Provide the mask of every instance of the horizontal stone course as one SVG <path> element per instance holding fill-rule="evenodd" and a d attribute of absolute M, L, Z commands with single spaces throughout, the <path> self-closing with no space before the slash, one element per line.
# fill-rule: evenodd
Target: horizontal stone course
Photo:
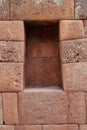
<path fill-rule="evenodd" d="M 16 125 L 14 128 L 14 130 L 42 130 L 42 126 L 38 125 Z"/>
<path fill-rule="evenodd" d="M 14 126 L 12 125 L 0 125 L 0 130 L 14 130 Z"/>
<path fill-rule="evenodd" d="M 44 88 L 43 89 L 37 88 L 38 89 L 34 88 L 36 89 L 25 89 L 22 93 L 21 91 L 18 95 L 19 99 L 18 97 L 19 105 L 19 123 L 22 124 L 30 125 L 37 124 L 35 125 L 39 124 L 37 125 L 46 124 L 52 124 L 67 123 L 67 94 L 64 92 L 60 90 L 57 89 L 59 88 L 46 88 L 48 89 Z"/>
<path fill-rule="evenodd" d="M 51 0 L 47 1 L 49 0 L 33 0 L 29 1 L 25 0 L 24 2 L 21 0 L 17 1 L 19 0 L 11 0 L 11 19 L 18 20 L 31 20 L 35 21 L 33 20 L 37 21 L 35 20 L 43 21 L 47 21 L 63 19 L 74 19 L 74 1 L 72 0 L 66 1 L 68 0 L 61 1 L 63 0 L 58 1 L 54 0 L 53 1 Z"/>

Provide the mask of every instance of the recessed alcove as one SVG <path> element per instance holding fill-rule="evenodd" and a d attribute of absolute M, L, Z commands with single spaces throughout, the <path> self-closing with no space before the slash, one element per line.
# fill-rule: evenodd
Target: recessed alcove
<path fill-rule="evenodd" d="M 26 42 L 25 67 L 25 80 L 26 88 L 35 87 L 47 87 L 60 86 L 61 84 L 61 74 L 60 70 L 59 55 L 59 31 L 58 22 L 56 23 L 25 23 Z"/>

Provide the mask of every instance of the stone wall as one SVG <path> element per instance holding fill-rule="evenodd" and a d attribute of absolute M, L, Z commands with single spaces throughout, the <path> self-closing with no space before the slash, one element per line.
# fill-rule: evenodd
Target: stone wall
<path fill-rule="evenodd" d="M 87 130 L 87 0 L 0 0 L 0 130 Z"/>

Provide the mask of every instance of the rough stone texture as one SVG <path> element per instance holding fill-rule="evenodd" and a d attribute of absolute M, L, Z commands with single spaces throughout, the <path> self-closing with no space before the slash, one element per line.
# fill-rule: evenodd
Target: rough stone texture
<path fill-rule="evenodd" d="M 67 130 L 67 125 L 44 125 L 43 128 L 43 130 Z"/>
<path fill-rule="evenodd" d="M 68 94 L 68 102 L 69 106 L 68 111 L 68 123 L 72 123 L 85 124 L 86 122 L 86 117 L 85 102 L 85 96 L 84 92 L 72 92 Z"/>
<path fill-rule="evenodd" d="M 58 88 L 52 88 L 48 89 L 44 88 L 45 89 L 40 88 L 42 89 L 38 88 L 40 89 L 26 89 L 22 92 L 19 93 L 19 123 L 22 124 L 50 124 L 67 123 L 67 94 L 62 91 L 63 90 L 58 90 Z"/>
<path fill-rule="evenodd" d="M 87 0 L 75 0 L 75 19 L 87 19 Z"/>
<path fill-rule="evenodd" d="M 0 21 L 0 40 L 2 41 L 6 40 L 4 41 L 8 40 L 7 41 L 11 40 L 16 41 L 24 41 L 24 26 L 22 21 Z"/>
<path fill-rule="evenodd" d="M 12 62 L 13 61 L 18 62 L 22 61 L 23 63 L 24 59 L 24 53 L 25 47 L 24 46 L 24 42 L 19 42 L 5 41 L 0 41 L 0 61 L 6 62 L 7 61 Z"/>
<path fill-rule="evenodd" d="M 74 63 L 66 64 L 62 64 L 62 76 L 63 86 L 65 91 L 87 91 L 87 63 L 85 62 L 80 63 L 82 62 L 78 63 Z"/>
<path fill-rule="evenodd" d="M 32 1 L 24 0 L 26 1 L 21 0 L 17 1 L 19 0 L 11 0 L 11 15 L 12 13 L 11 17 L 12 19 L 23 20 L 44 20 L 48 21 L 62 19 L 74 19 L 74 1 L 72 0 L 68 0 L 70 1 L 64 0 L 65 1 L 61 0 L 30 0 Z"/>
<path fill-rule="evenodd" d="M 78 130 L 78 125 L 71 124 L 73 125 L 45 125 L 43 126 L 43 130 Z"/>
<path fill-rule="evenodd" d="M 58 62 L 57 58 L 31 58 L 27 61 L 26 59 L 26 65 L 25 70 L 26 68 L 25 72 L 26 76 L 26 82 L 27 86 L 36 87 L 42 87 L 55 86 L 59 85 L 60 81 L 59 79 L 60 77 L 59 73 Z"/>
<path fill-rule="evenodd" d="M 3 124 L 3 111 L 2 108 L 3 110 L 2 101 L 2 96 L 0 92 L 0 125 Z"/>
<path fill-rule="evenodd" d="M 87 130 L 87 125 L 86 124 L 84 125 L 80 125 L 80 130 Z"/>
<path fill-rule="evenodd" d="M 83 21 L 81 20 L 77 21 L 79 20 L 64 20 L 60 21 L 60 26 L 59 24 L 60 32 L 60 40 L 69 40 L 83 38 L 85 37 L 84 28 Z"/>
<path fill-rule="evenodd" d="M 3 62 L 5 63 L 0 63 L 0 92 L 7 91 L 13 91 L 11 92 L 18 91 L 22 91 L 23 89 L 23 63 L 12 63 L 6 62 L 8 63 Z"/>
<path fill-rule="evenodd" d="M 9 14 L 10 16 L 9 11 L 9 0 L 0 0 L 0 20 L 8 20 L 9 18 Z"/>
<path fill-rule="evenodd" d="M 10 125 L 0 125 L 0 130 L 14 130 L 14 126 Z"/>
<path fill-rule="evenodd" d="M 75 40 L 61 41 L 60 44 L 60 57 L 61 63 L 66 63 L 81 62 L 87 62 L 87 39 L 78 39 L 80 40 Z"/>
<path fill-rule="evenodd" d="M 84 20 L 84 27 L 85 33 L 85 37 L 87 37 L 87 20 Z"/>
<path fill-rule="evenodd" d="M 27 58 L 32 57 L 58 57 L 58 44 L 50 43 L 35 43 L 31 44 L 28 44 L 27 47 L 27 52 L 26 56 Z"/>
<path fill-rule="evenodd" d="M 38 125 L 19 125 L 15 126 L 15 129 L 13 130 L 42 130 L 42 126 Z"/>
<path fill-rule="evenodd" d="M 15 93 L 2 93 L 3 101 L 3 106 L 4 118 L 4 122 L 7 126 L 8 123 L 9 125 L 14 124 L 18 124 L 19 120 L 18 122 L 18 108 L 17 104 L 18 106 L 17 101 L 17 94 Z"/>

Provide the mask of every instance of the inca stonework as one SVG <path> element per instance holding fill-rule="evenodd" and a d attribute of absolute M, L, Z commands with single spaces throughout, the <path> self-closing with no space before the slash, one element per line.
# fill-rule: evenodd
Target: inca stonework
<path fill-rule="evenodd" d="M 87 0 L 0 0 L 0 130 L 87 130 Z"/>

